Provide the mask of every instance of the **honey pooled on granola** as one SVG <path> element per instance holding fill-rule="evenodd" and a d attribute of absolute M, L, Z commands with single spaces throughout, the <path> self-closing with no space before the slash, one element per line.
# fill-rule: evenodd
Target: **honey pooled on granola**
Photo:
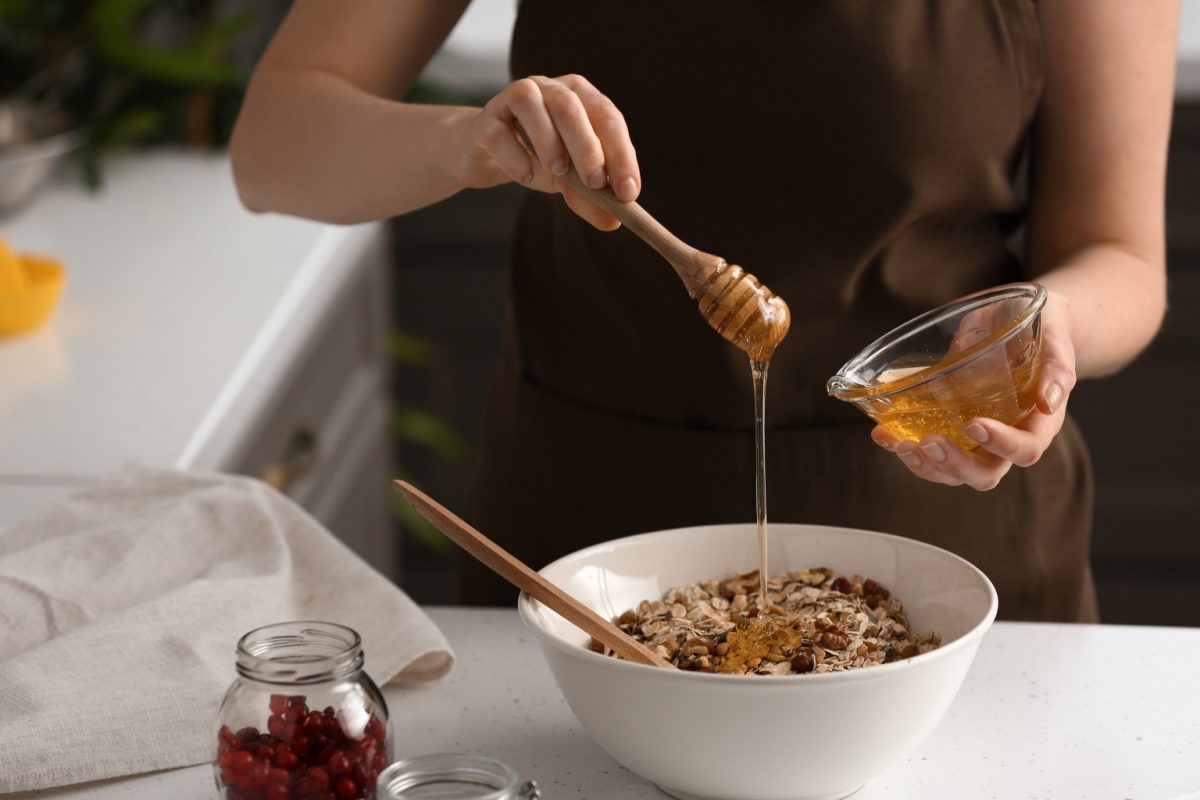
<path fill-rule="evenodd" d="M 764 661 L 775 662 L 790 660 L 802 652 L 805 642 L 804 634 L 794 627 L 774 621 L 769 617 L 762 615 L 740 621 L 726 636 L 727 649 L 717 666 L 716 672 L 743 674 L 760 666 Z"/>

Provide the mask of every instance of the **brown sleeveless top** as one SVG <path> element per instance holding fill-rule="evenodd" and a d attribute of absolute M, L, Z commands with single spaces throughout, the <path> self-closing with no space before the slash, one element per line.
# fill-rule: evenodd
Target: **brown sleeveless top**
<path fill-rule="evenodd" d="M 1070 422 L 1038 465 L 1013 471 L 988 493 L 924 483 L 869 439 L 870 420 L 825 394 L 824 382 L 850 355 L 899 322 L 963 294 L 1022 278 L 1021 264 L 1005 244 L 1025 213 L 1014 177 L 1041 91 L 1040 33 L 1031 0 L 776 3 L 763 0 L 622 0 L 601 4 L 562 0 L 523 0 L 512 42 L 512 75 L 581 73 L 611 98 L 627 118 L 643 174 L 642 204 L 684 240 L 751 270 L 789 303 L 794 321 L 770 368 L 768 394 L 770 519 L 872 528 L 928 541 L 963 555 L 984 570 L 999 587 L 1002 618 L 1086 621 L 1096 616 L 1089 566 L 1091 478 L 1086 450 Z M 559 197 L 530 192 L 525 199 L 511 251 L 511 304 L 503 357 L 493 389 L 473 515 L 480 528 L 536 567 L 586 544 L 646 530 L 754 519 L 751 385 L 747 358 L 709 330 L 669 265 L 627 231 L 600 233 L 572 214 Z M 462 597 L 470 603 L 511 602 L 515 593 L 469 561 L 463 567 Z"/>

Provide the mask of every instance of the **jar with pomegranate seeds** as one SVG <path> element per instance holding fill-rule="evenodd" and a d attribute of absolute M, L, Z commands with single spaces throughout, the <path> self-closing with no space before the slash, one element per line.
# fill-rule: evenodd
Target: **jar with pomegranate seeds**
<path fill-rule="evenodd" d="M 351 800 L 374 798 L 378 775 L 391 761 L 391 739 L 386 704 L 377 686 L 363 670 L 364 656 L 359 635 L 351 629 L 334 623 L 301 621 L 269 625 L 249 632 L 237 642 L 237 678 L 226 693 L 215 723 L 214 770 L 219 796 L 232 800 Z"/>

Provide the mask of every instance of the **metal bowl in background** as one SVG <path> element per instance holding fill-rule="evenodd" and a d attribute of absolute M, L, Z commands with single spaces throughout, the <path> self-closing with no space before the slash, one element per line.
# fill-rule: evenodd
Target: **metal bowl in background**
<path fill-rule="evenodd" d="M 13 212 L 31 200 L 40 188 L 53 174 L 66 155 L 79 145 L 79 131 L 73 127 L 65 114 L 55 108 L 41 106 L 18 100 L 0 100 L 0 216 Z"/>

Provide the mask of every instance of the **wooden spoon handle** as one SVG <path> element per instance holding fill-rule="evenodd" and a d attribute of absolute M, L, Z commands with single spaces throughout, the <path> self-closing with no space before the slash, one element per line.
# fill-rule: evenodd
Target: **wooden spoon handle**
<path fill-rule="evenodd" d="M 587 186 L 570 162 L 566 173 L 558 178 L 565 181 L 588 200 L 617 219 L 670 263 L 684 283 L 690 295 L 694 298 L 713 272 L 727 262 L 721 257 L 698 250 L 679 239 L 635 201 L 625 202 L 619 199 L 608 185 L 596 190 Z M 533 146 L 520 124 L 514 121 L 516 133 L 533 158 L 537 157 Z"/>
<path fill-rule="evenodd" d="M 617 654 L 630 661 L 665 668 L 675 668 L 671 664 L 544 578 L 428 496 L 408 483 L 396 480 L 393 486 L 421 515 L 462 548 L 516 587 L 556 612 L 589 635 L 613 649 Z"/>

